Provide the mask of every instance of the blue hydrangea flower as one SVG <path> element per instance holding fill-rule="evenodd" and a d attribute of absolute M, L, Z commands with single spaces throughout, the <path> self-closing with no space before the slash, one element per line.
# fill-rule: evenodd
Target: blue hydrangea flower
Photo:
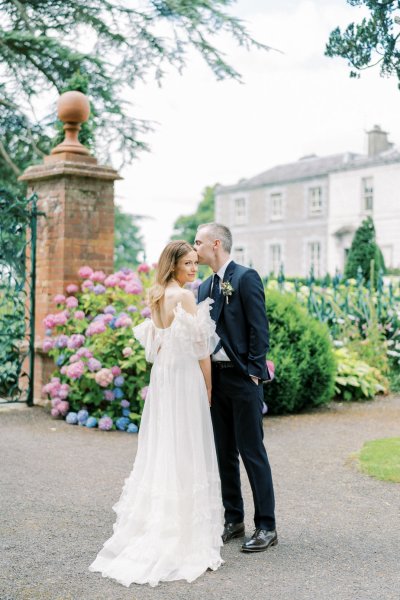
<path fill-rule="evenodd" d="M 66 419 L 65 419 L 68 424 L 77 424 L 78 422 L 78 416 L 76 412 L 69 412 L 66 417 Z"/>
<path fill-rule="evenodd" d="M 130 423 L 127 429 L 127 432 L 130 433 L 137 433 L 138 431 L 138 426 L 136 424 L 132 423 Z"/>
<path fill-rule="evenodd" d="M 78 421 L 79 425 L 85 425 L 86 422 L 89 416 L 89 414 L 87 410 L 85 409 L 81 409 L 77 414 Z"/>
<path fill-rule="evenodd" d="M 129 417 L 130 411 L 130 409 L 128 408 L 124 408 L 122 411 L 123 416 L 125 417 Z"/>
<path fill-rule="evenodd" d="M 125 431 L 127 429 L 130 422 L 129 418 L 128 418 L 124 416 L 119 418 L 118 418 L 115 423 L 116 424 L 116 428 L 121 431 Z"/>
<path fill-rule="evenodd" d="M 89 428 L 93 428 L 97 426 L 97 420 L 95 417 L 91 416 L 87 419 L 85 426 Z"/>
<path fill-rule="evenodd" d="M 123 390 L 122 389 L 117 387 L 113 389 L 115 399 L 121 400 L 123 398 L 124 394 Z"/>
<path fill-rule="evenodd" d="M 116 324 L 117 318 L 113 318 L 109 323 L 109 327 L 114 330 L 115 328 L 116 330 L 115 322 Z"/>
<path fill-rule="evenodd" d="M 122 387 L 124 383 L 124 378 L 121 374 L 114 379 L 114 385 L 117 387 Z"/>
<path fill-rule="evenodd" d="M 58 366 L 62 366 L 65 360 L 65 355 L 61 354 L 57 359 L 56 361 L 56 365 Z"/>

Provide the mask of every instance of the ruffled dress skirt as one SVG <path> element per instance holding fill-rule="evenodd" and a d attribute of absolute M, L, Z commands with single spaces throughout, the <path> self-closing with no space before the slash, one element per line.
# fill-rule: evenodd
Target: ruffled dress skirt
<path fill-rule="evenodd" d="M 147 357 L 154 359 L 149 388 L 142 417 L 137 454 L 131 474 L 125 481 L 121 497 L 113 507 L 117 515 L 112 534 L 89 568 L 126 586 L 134 583 L 156 585 L 161 581 L 185 580 L 191 582 L 208 569 L 216 570 L 222 563 L 220 549 L 222 545 L 223 517 L 220 484 L 212 427 L 204 379 L 198 361 L 199 354 L 204 352 L 198 332 L 202 314 L 196 320 L 181 309 L 170 328 L 164 330 L 156 329 L 150 319 L 134 329 L 135 335 L 145 346 Z M 200 333 L 206 330 L 204 323 L 200 328 Z M 204 316 L 208 317 L 208 312 L 203 308 Z"/>

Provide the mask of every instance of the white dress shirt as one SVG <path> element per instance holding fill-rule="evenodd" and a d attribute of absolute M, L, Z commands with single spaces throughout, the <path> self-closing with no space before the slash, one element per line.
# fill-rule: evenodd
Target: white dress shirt
<path fill-rule="evenodd" d="M 212 360 L 215 361 L 230 361 L 230 360 L 222 346 L 221 349 L 216 353 L 212 355 Z M 231 261 L 233 259 L 229 258 L 221 267 L 217 272 L 216 274 L 219 276 L 220 280 L 220 287 L 224 277 L 228 265 Z M 225 298 L 222 300 L 225 301 Z M 211 291 L 212 293 L 212 289 L 211 287 Z M 221 286 L 220 289 L 221 291 Z"/>

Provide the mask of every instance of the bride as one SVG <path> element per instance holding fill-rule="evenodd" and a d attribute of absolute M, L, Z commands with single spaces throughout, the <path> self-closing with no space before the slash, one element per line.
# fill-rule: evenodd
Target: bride
<path fill-rule="evenodd" d="M 89 569 L 116 580 L 127 587 L 132 583 L 156 585 L 161 581 L 186 580 L 190 583 L 208 569 L 215 570 L 222 564 L 220 549 L 222 545 L 223 519 L 219 476 L 209 406 L 211 399 L 211 377 L 210 356 L 217 342 L 214 323 L 210 317 L 210 299 L 206 300 L 197 306 L 192 292 L 183 288 L 184 284 L 195 280 L 197 268 L 197 254 L 186 241 L 172 241 L 164 249 L 159 260 L 155 284 L 150 290 L 149 297 L 152 317 L 133 329 L 134 335 L 144 347 L 147 361 L 154 363 L 142 418 L 136 457 L 132 472 L 125 482 L 120 499 L 113 507 L 117 515 L 113 534 L 106 542 Z"/>

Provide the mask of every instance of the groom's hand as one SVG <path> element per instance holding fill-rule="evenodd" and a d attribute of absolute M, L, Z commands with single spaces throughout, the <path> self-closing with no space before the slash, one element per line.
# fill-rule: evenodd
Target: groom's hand
<path fill-rule="evenodd" d="M 257 377 L 250 375 L 250 377 L 255 384 L 257 385 L 259 384 L 259 380 L 258 377 Z"/>

